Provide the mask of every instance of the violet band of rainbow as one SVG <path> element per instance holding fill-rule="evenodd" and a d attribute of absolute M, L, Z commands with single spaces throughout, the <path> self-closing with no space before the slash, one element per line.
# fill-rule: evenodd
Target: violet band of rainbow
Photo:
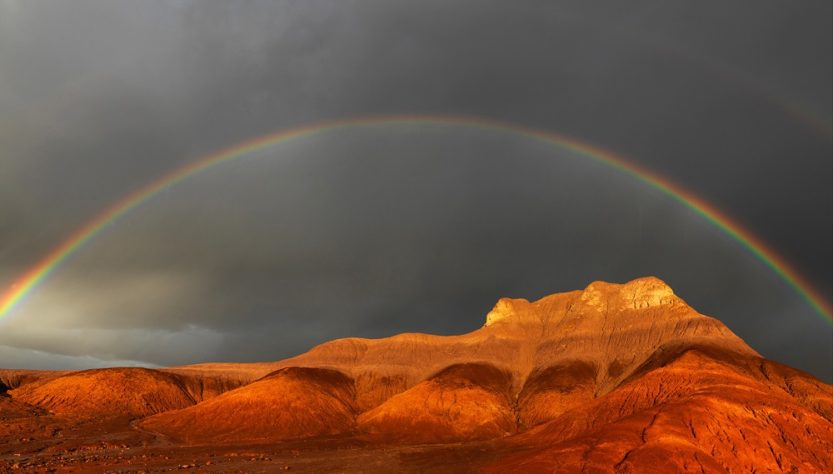
<path fill-rule="evenodd" d="M 710 204 L 679 185 L 612 152 L 558 133 L 486 118 L 470 116 L 414 115 L 385 115 L 325 121 L 283 130 L 242 142 L 186 164 L 138 188 L 107 207 L 74 232 L 24 273 L 0 297 L 0 320 L 8 315 L 17 307 L 64 262 L 112 223 L 150 199 L 159 192 L 203 170 L 286 141 L 332 130 L 392 124 L 417 125 L 424 124 L 453 125 L 514 134 L 573 151 L 579 155 L 610 166 L 660 191 L 680 203 L 720 229 L 773 271 L 792 288 L 827 322 L 833 324 L 833 311 L 830 304 L 796 269 L 758 238 Z"/>

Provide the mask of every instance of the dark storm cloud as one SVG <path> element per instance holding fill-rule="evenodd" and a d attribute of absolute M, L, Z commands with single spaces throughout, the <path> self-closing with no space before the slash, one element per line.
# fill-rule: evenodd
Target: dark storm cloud
<path fill-rule="evenodd" d="M 616 150 L 690 188 L 747 225 L 795 263 L 829 297 L 831 284 L 831 135 L 831 7 L 828 3 L 726 2 L 316 2 L 4 2 L 0 19 L 0 283 L 5 284 L 92 215 L 123 194 L 186 161 L 253 136 L 322 119 L 384 113 L 455 113 L 487 116 L 561 132 Z M 456 129 L 386 127 L 349 134 L 332 134 L 278 147 L 258 159 L 227 165 L 171 189 L 107 231 L 60 271 L 4 324 L 0 345 L 56 353 L 55 364 L 77 365 L 85 357 L 170 364 L 207 360 L 277 359 L 329 338 L 351 335 L 381 336 L 405 330 L 448 333 L 472 330 L 499 295 L 538 297 L 551 292 L 579 288 L 596 279 L 621 281 L 648 273 L 662 277 L 699 310 L 719 317 L 764 355 L 833 378 L 831 331 L 791 290 L 726 236 L 677 204 L 614 172 L 516 137 Z"/>

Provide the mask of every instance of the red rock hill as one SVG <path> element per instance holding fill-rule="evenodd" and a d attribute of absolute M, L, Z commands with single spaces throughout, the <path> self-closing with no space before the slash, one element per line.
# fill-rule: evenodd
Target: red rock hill
<path fill-rule="evenodd" d="M 137 425 L 175 443 L 206 445 L 273 442 L 303 438 L 351 437 L 369 444 L 427 444 L 495 440 L 486 454 L 468 456 L 466 466 L 497 472 L 580 472 L 833 472 L 833 388 L 804 373 L 762 358 L 723 324 L 692 309 L 662 281 L 648 277 L 621 284 L 594 282 L 583 290 L 551 295 L 533 302 L 522 299 L 500 299 L 478 330 L 459 336 L 403 334 L 381 339 L 342 338 L 317 346 L 305 354 L 270 364 L 205 364 L 167 369 L 109 369 L 63 374 L 0 371 L 17 410 L 25 403 L 57 413 L 127 414 L 142 419 Z"/>

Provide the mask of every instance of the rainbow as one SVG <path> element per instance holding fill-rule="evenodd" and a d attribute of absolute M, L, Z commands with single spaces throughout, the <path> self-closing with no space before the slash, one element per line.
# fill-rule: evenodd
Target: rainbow
<path fill-rule="evenodd" d="M 580 155 L 610 166 L 669 196 L 716 226 L 740 244 L 778 275 L 827 321 L 833 324 L 833 312 L 829 303 L 794 268 L 756 237 L 709 204 L 680 186 L 614 153 L 569 137 L 547 131 L 486 118 L 466 116 L 404 115 L 386 115 L 319 122 L 258 137 L 221 150 L 186 164 L 131 192 L 102 211 L 77 230 L 18 278 L 0 297 L 0 319 L 8 315 L 64 262 L 108 226 L 161 191 L 206 169 L 286 141 L 334 130 L 389 124 L 418 125 L 430 124 L 468 127 L 514 134 L 570 150 Z"/>

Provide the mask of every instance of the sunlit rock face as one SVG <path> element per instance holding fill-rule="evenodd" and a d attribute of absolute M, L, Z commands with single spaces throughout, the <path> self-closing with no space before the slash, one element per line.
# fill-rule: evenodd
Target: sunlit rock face
<path fill-rule="evenodd" d="M 187 392 L 180 381 L 176 376 L 155 370 L 140 368 L 118 368 L 114 369 L 100 369 L 76 372 L 60 376 L 40 384 L 36 383 L 25 385 L 11 392 L 14 399 L 32 405 L 39 406 L 57 414 L 81 417 L 123 416 L 140 417 L 193 405 L 196 401 Z"/>
<path fill-rule="evenodd" d="M 257 381 L 183 410 L 171 411 L 147 418 L 141 421 L 142 428 L 156 431 L 177 441 L 192 444 L 201 444 L 239 442 L 263 442 L 339 434 L 349 431 L 353 428 L 356 413 L 353 381 L 341 373 L 333 370 L 290 367 L 279 370 Z"/>
<path fill-rule="evenodd" d="M 510 391 L 511 381 L 509 374 L 490 365 L 482 364 L 457 364 L 449 367 L 400 394 L 393 396 L 377 407 L 362 414 L 358 419 L 358 428 L 373 439 L 414 443 L 449 442 L 496 438 L 512 434 L 518 430 L 513 407 L 513 398 Z"/>
<path fill-rule="evenodd" d="M 444 336 L 410 333 L 379 339 L 350 338 L 330 341 L 298 356 L 278 362 L 253 364 L 205 364 L 164 369 L 107 369 L 77 372 L 0 371 L 0 420 L 36 420 L 53 416 L 70 425 L 77 420 L 126 418 L 142 436 L 157 436 L 171 447 L 190 445 L 213 447 L 252 443 L 312 442 L 325 447 L 334 439 L 349 439 L 368 450 L 392 446 L 447 445 L 430 462 L 497 472 L 833 472 L 833 388 L 806 374 L 762 358 L 720 322 L 696 312 L 659 279 L 648 276 L 621 285 L 595 281 L 582 290 L 550 295 L 538 300 L 502 298 L 486 316 L 482 327 L 464 335 Z M 474 450 L 472 443 L 492 443 Z M 40 421 L 25 428 L 45 425 Z"/>
<path fill-rule="evenodd" d="M 404 334 L 382 339 L 340 339 L 323 344 L 302 355 L 280 362 L 281 367 L 294 365 L 337 368 L 355 379 L 399 380 L 403 390 L 454 364 L 469 363 L 484 363 L 506 371 L 511 377 L 513 397 L 520 395 L 529 376 L 580 363 L 593 367 L 592 392 L 597 395 L 608 391 L 624 380 L 656 351 L 664 347 L 692 345 L 716 345 L 744 356 L 757 357 L 756 353 L 719 321 L 699 314 L 674 294 L 672 289 L 659 279 L 648 277 L 621 284 L 594 282 L 582 291 L 554 294 L 533 302 L 522 299 L 501 298 L 488 314 L 483 328 L 458 336 L 436 336 L 424 334 Z M 383 389 L 367 383 L 358 388 L 358 394 L 365 399 L 363 407 L 370 408 L 392 394 L 389 387 Z"/>

